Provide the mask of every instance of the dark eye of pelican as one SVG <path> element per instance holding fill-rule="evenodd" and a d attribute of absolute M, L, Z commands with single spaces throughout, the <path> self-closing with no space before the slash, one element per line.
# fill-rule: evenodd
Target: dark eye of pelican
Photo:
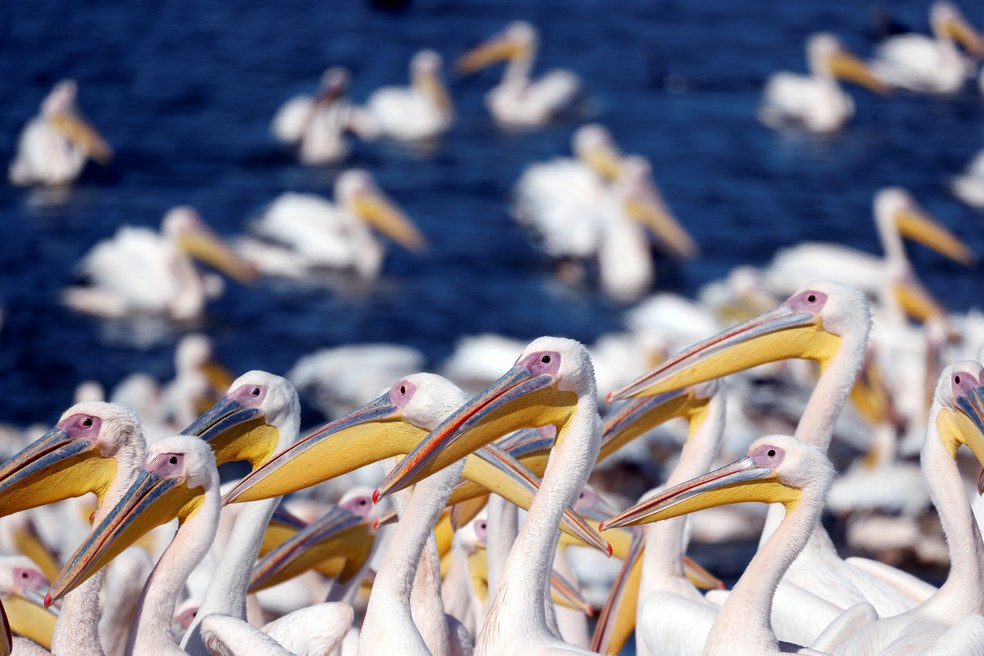
<path fill-rule="evenodd" d="M 176 465 L 178 460 L 176 456 L 171 456 L 169 459 L 169 463 L 173 465 Z"/>
<path fill-rule="evenodd" d="M 91 417 L 86 417 L 82 422 L 82 426 L 83 426 L 87 428 L 92 426 L 93 422 Z"/>
<path fill-rule="evenodd" d="M 768 450 L 767 455 L 770 457 L 775 457 L 776 453 L 777 452 L 773 449 L 769 449 L 771 450 Z"/>
<path fill-rule="evenodd" d="M 405 385 L 401 385 L 400 388 L 400 393 L 403 395 L 407 394 L 406 393 L 406 387 Z"/>
<path fill-rule="evenodd" d="M 251 395 L 255 397 L 260 395 L 260 388 L 258 387 L 254 387 L 250 392 Z"/>
<path fill-rule="evenodd" d="M 549 355 L 545 355 L 541 357 L 540 362 L 544 364 L 549 364 L 551 360 L 551 358 Z"/>
<path fill-rule="evenodd" d="M 29 576 L 27 572 L 26 571 L 22 571 L 21 573 L 21 577 L 25 579 L 29 578 Z"/>
<path fill-rule="evenodd" d="M 816 297 L 814 294 L 810 294 L 807 298 L 808 302 L 812 302 L 810 303 L 816 302 Z"/>
<path fill-rule="evenodd" d="M 961 381 L 959 374 L 954 377 L 954 383 L 959 385 Z"/>

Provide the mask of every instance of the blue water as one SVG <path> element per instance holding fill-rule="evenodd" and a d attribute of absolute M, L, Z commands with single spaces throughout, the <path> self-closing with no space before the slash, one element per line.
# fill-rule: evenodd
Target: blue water
<path fill-rule="evenodd" d="M 311 90 L 326 65 L 344 64 L 353 71 L 352 97 L 358 102 L 383 83 L 404 83 L 409 56 L 422 47 L 437 48 L 449 61 L 514 18 L 526 18 L 542 29 L 538 72 L 565 65 L 584 78 L 587 114 L 608 126 L 624 150 L 648 156 L 668 203 L 701 245 L 703 257 L 676 269 L 665 266 L 658 288 L 689 294 L 741 263 L 763 264 L 780 247 L 806 239 L 837 241 L 878 252 L 870 209 L 872 193 L 882 185 L 900 184 L 983 254 L 982 217 L 952 199 L 945 184 L 984 143 L 984 98 L 970 89 L 956 97 L 936 98 L 897 94 L 887 99 L 853 88 L 858 113 L 848 130 L 830 137 L 778 134 L 758 125 L 754 115 L 763 81 L 776 68 L 804 69 L 803 41 L 812 30 L 834 30 L 856 53 L 869 54 L 874 41 L 870 11 L 854 2 L 604 2 L 600 1 L 459 3 L 417 0 L 405 11 L 390 14 L 364 2 L 120 3 L 92 2 L 7 2 L 0 8 L 0 161 L 11 160 L 18 131 L 56 80 L 70 76 L 79 82 L 81 108 L 117 151 L 109 168 L 91 167 L 66 197 L 0 185 L 2 303 L 6 319 L 0 336 L 1 420 L 21 424 L 52 421 L 71 401 L 72 388 L 84 378 L 112 386 L 130 372 L 146 371 L 163 380 L 172 374 L 172 348 L 181 331 L 196 327 L 213 336 L 218 357 L 236 372 L 258 367 L 282 374 L 304 353 L 343 343 L 385 341 L 417 346 L 434 365 L 450 353 L 458 336 L 490 331 L 526 338 L 551 332 L 589 341 L 618 327 L 625 307 L 603 299 L 595 290 L 569 290 L 552 279 L 550 266 L 507 215 L 510 188 L 528 163 L 568 153 L 570 133 L 584 120 L 576 116 L 534 132 L 506 132 L 494 126 L 483 105 L 484 92 L 498 80 L 499 69 L 451 82 L 460 121 L 432 154 L 422 154 L 387 143 L 358 144 L 348 164 L 370 168 L 386 191 L 418 222 L 432 247 L 421 257 L 392 248 L 377 284 L 308 288 L 269 281 L 247 289 L 232 283 L 197 326 L 142 328 L 79 316 L 58 305 L 58 291 L 73 282 L 74 266 L 89 248 L 124 224 L 157 226 L 168 207 L 190 203 L 223 235 L 236 235 L 251 215 L 284 190 L 329 193 L 337 168 L 303 168 L 271 139 L 267 126 L 278 105 L 294 92 Z M 950 309 L 963 311 L 975 303 L 978 274 L 914 247 L 914 266 Z M 925 1 L 892 2 L 892 15 L 916 29 L 927 30 Z M 984 25 L 984 5 L 967 2 L 963 8 L 973 24 Z"/>

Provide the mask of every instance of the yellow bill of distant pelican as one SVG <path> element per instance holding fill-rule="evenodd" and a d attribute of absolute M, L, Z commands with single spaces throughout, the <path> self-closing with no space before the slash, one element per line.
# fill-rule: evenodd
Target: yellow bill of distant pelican
<path fill-rule="evenodd" d="M 514 59 L 527 53 L 527 47 L 524 43 L 508 37 L 508 33 L 505 32 L 494 36 L 474 48 L 458 59 L 455 66 L 459 75 L 467 75 L 499 62 Z"/>
<path fill-rule="evenodd" d="M 181 248 L 190 256 L 221 271 L 241 283 L 248 284 L 254 282 L 259 274 L 253 265 L 244 260 L 237 254 L 216 234 L 209 229 L 203 222 L 199 221 L 193 228 L 183 232 L 176 237 Z"/>
<path fill-rule="evenodd" d="M 44 602 L 46 607 L 79 585 L 151 530 L 176 518 L 182 523 L 199 508 L 205 496 L 202 487 L 189 487 L 181 468 L 181 454 L 161 453 L 140 469 L 133 483 L 121 499 L 76 551 L 52 584 Z"/>
<path fill-rule="evenodd" d="M 77 114 L 65 111 L 54 113 L 50 118 L 51 125 L 90 158 L 102 164 L 107 164 L 113 157 L 113 149 L 101 136 L 95 128 Z"/>
<path fill-rule="evenodd" d="M 369 188 L 357 190 L 352 201 L 353 210 L 368 224 L 409 250 L 420 251 L 426 247 L 426 240 L 409 217 L 388 200 L 379 189 Z"/>
<path fill-rule="evenodd" d="M 829 55 L 828 64 L 831 73 L 841 79 L 859 84 L 879 94 L 887 94 L 890 90 L 890 86 L 877 77 L 859 58 L 841 48 Z"/>

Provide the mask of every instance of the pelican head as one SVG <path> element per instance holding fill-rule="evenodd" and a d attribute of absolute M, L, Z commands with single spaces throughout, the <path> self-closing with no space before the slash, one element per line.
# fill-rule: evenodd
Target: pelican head
<path fill-rule="evenodd" d="M 255 469 L 268 460 L 278 449 L 287 447 L 291 438 L 297 434 L 300 414 L 300 405 L 296 390 L 286 379 L 260 370 L 253 370 L 242 375 L 233 382 L 227 394 L 191 425 L 183 430 L 182 434 L 200 437 L 213 447 L 217 464 L 245 460 Z"/>
<path fill-rule="evenodd" d="M 876 224 L 881 232 L 896 231 L 901 235 L 919 242 L 952 260 L 965 265 L 974 263 L 974 254 L 964 243 L 935 218 L 923 210 L 908 191 L 899 187 L 886 187 L 875 194 L 873 206 Z"/>
<path fill-rule="evenodd" d="M 101 402 L 82 402 L 74 405 L 64 412 L 59 422 L 43 436 L 0 466 L 0 516 L 93 492 L 97 495 L 100 504 L 117 475 L 117 471 L 131 471 L 143 459 L 146 449 L 140 420 L 133 411 L 121 405 Z"/>
<path fill-rule="evenodd" d="M 162 220 L 161 232 L 175 243 L 188 256 L 201 261 L 219 270 L 242 283 L 251 283 L 257 278 L 257 271 L 253 266 L 235 254 L 223 240 L 209 228 L 196 210 L 187 206 L 180 206 L 171 209 Z"/>
<path fill-rule="evenodd" d="M 941 407 L 936 419 L 939 436 L 948 453 L 955 459 L 958 450 L 961 445 L 968 447 L 984 468 L 984 368 L 980 363 L 973 361 L 961 361 L 948 366 L 941 372 L 934 396 L 934 403 Z M 979 481 L 979 491 L 984 485 L 984 476 Z"/>
<path fill-rule="evenodd" d="M 374 502 L 384 495 L 404 488 L 442 469 L 495 440 L 515 430 L 552 424 L 558 428 L 557 443 L 562 443 L 566 429 L 577 408 L 579 398 L 596 396 L 593 368 L 586 348 L 575 340 L 553 337 L 540 337 L 528 345 L 512 368 L 491 385 L 459 408 L 428 435 L 386 478 L 374 493 Z"/>
<path fill-rule="evenodd" d="M 599 124 L 592 123 L 584 125 L 577 129 L 573 135 L 571 144 L 572 150 L 577 157 L 604 179 L 610 181 L 617 179 L 620 175 L 622 154 L 607 129 Z"/>
<path fill-rule="evenodd" d="M 147 456 L 134 481 L 116 505 L 90 533 L 86 540 L 76 551 L 54 581 L 45 599 L 45 606 L 60 598 L 83 582 L 149 531 L 176 518 L 182 524 L 201 509 L 206 493 L 218 489 L 219 481 L 213 454 L 208 444 L 197 438 L 189 436 L 174 436 L 157 441 L 149 447 Z M 218 504 L 214 506 L 215 521 L 209 524 L 214 533 L 218 515 Z"/>
<path fill-rule="evenodd" d="M 656 521 L 679 516 L 710 507 L 751 501 L 767 503 L 783 503 L 788 514 L 797 507 L 805 490 L 809 489 L 824 498 L 835 471 L 821 448 L 801 442 L 790 436 L 774 435 L 757 439 L 750 447 L 744 458 L 709 473 L 668 489 L 645 500 L 622 513 L 602 523 L 601 530 Z"/>
<path fill-rule="evenodd" d="M 880 94 L 886 94 L 889 90 L 889 86 L 875 75 L 862 61 L 846 50 L 838 38 L 830 33 L 817 33 L 808 38 L 806 48 L 808 65 L 813 74 L 829 79 L 841 79 L 854 82 Z"/>
<path fill-rule="evenodd" d="M 318 99 L 324 103 L 328 103 L 344 96 L 348 89 L 350 78 L 348 70 L 343 67 L 336 66 L 327 69 L 321 76 L 318 95 Z"/>
<path fill-rule="evenodd" d="M 370 174 L 362 169 L 352 169 L 342 173 L 335 182 L 334 193 L 337 202 L 347 211 L 409 250 L 420 251 L 426 247 L 426 241 L 410 218 L 391 202 L 379 188 Z"/>
<path fill-rule="evenodd" d="M 526 21 L 514 21 L 503 30 L 468 52 L 457 61 L 456 68 L 459 74 L 466 75 L 501 61 L 532 57 L 537 47 L 538 41 L 538 33 L 535 27 Z"/>
<path fill-rule="evenodd" d="M 19 555 L 12 556 L 0 556 L 0 596 L 12 631 L 50 649 L 53 630 L 58 614 L 43 606 L 44 593 L 49 585 L 48 579 L 29 558 Z"/>
<path fill-rule="evenodd" d="M 108 163 L 114 157 L 112 148 L 86 120 L 81 117 L 76 108 L 77 86 L 74 80 L 62 80 L 57 83 L 42 103 L 41 112 L 55 130 L 63 135 L 71 143 L 88 157 L 102 164 Z"/>
<path fill-rule="evenodd" d="M 659 394 L 741 371 L 758 365 L 790 358 L 813 359 L 825 367 L 839 352 L 842 340 L 848 336 L 865 342 L 870 328 L 870 313 L 864 294 L 855 288 L 832 282 L 819 282 L 809 284 L 775 308 L 700 343 L 669 359 L 623 388 L 609 394 L 609 401 Z"/>
<path fill-rule="evenodd" d="M 971 26 L 954 3 L 943 0 L 938 0 L 931 5 L 930 14 L 930 21 L 933 32 L 937 39 L 945 41 L 956 41 L 962 44 L 974 58 L 984 58 L 984 37 Z"/>
<path fill-rule="evenodd" d="M 437 52 L 429 49 L 420 51 L 411 59 L 410 72 L 413 87 L 432 103 L 445 119 L 452 120 L 454 113 L 453 104 L 442 80 L 443 59 Z"/>
<path fill-rule="evenodd" d="M 653 181 L 651 167 L 645 158 L 638 156 L 629 156 L 622 161 L 621 173 L 616 183 L 623 197 L 623 209 L 626 215 L 648 227 L 669 253 L 675 257 L 682 259 L 688 259 L 697 255 L 698 249 L 692 238 L 679 223 L 667 207 L 658 189 Z"/>

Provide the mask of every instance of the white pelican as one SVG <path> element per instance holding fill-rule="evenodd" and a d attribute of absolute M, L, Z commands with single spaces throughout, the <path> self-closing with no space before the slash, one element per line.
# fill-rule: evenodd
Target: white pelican
<path fill-rule="evenodd" d="M 757 656 L 782 653 L 771 623 L 773 599 L 780 581 L 792 562 L 807 546 L 821 515 L 827 490 L 835 473 L 822 448 L 785 436 L 775 435 L 761 438 L 751 445 L 747 456 L 734 463 L 666 490 L 603 523 L 603 528 L 623 526 L 675 517 L 714 505 L 751 501 L 774 503 L 784 510 L 784 519 L 759 549 L 718 614 L 707 638 L 703 653 L 708 656 L 721 654 Z M 810 648 L 795 653 L 820 654 Z"/>
<path fill-rule="evenodd" d="M 861 655 L 888 653 L 923 653 L 931 647 L 940 647 L 949 629 L 969 616 L 979 614 L 984 604 L 984 545 L 968 500 L 956 459 L 960 446 L 965 445 L 984 467 L 984 390 L 981 379 L 984 367 L 973 361 L 964 361 L 948 366 L 940 376 L 929 417 L 921 457 L 921 467 L 947 539 L 950 558 L 950 569 L 946 580 L 936 593 L 908 612 L 873 623 L 846 637 L 838 645 L 838 652 Z"/>
<path fill-rule="evenodd" d="M 464 55 L 457 63 L 457 71 L 462 74 L 470 73 L 502 60 L 508 60 L 502 81 L 486 95 L 486 104 L 490 112 L 498 122 L 509 125 L 526 126 L 544 125 L 569 105 L 579 90 L 580 82 L 576 75 L 566 70 L 554 70 L 535 81 L 529 79 L 538 43 L 538 33 L 535 27 L 525 21 L 517 21 L 510 24 L 501 32 Z"/>
<path fill-rule="evenodd" d="M 766 83 L 758 113 L 759 118 L 768 128 L 779 129 L 791 124 L 816 132 L 831 132 L 840 129 L 854 115 L 854 104 L 850 96 L 843 91 L 837 82 L 838 78 L 853 81 L 879 93 L 887 93 L 887 86 L 873 75 L 861 61 L 846 51 L 836 36 L 828 33 L 817 33 L 808 38 L 806 47 L 807 61 L 810 74 L 806 76 L 785 71 L 773 74 Z"/>
<path fill-rule="evenodd" d="M 2 555 L 0 559 L 0 599 L 13 633 L 32 640 L 49 650 L 57 615 L 43 606 L 43 593 L 49 585 L 48 579 L 33 561 L 22 555 Z"/>
<path fill-rule="evenodd" d="M 973 62 L 969 60 L 958 50 L 955 41 L 959 41 L 974 58 L 984 58 L 984 38 L 970 26 L 954 3 L 942 0 L 937 0 L 930 7 L 930 20 L 933 36 L 908 33 L 892 37 L 884 42 L 877 48 L 872 67 L 876 74 L 890 84 L 918 92 L 939 93 L 954 93 L 963 87 L 973 70 Z"/>
<path fill-rule="evenodd" d="M 30 120 L 21 133 L 16 157 L 9 167 L 8 176 L 11 183 L 17 185 L 45 184 L 50 185 L 59 185 L 71 183 L 79 176 L 88 158 L 103 164 L 107 164 L 113 155 L 112 149 L 93 128 L 79 114 L 75 105 L 77 86 L 71 79 L 58 82 L 42 103 L 40 114 Z"/>
<path fill-rule="evenodd" d="M 220 294 L 223 286 L 221 278 L 213 275 L 203 275 L 194 265 L 192 258 L 200 259 L 241 282 L 248 283 L 255 279 L 255 270 L 226 247 L 218 236 L 210 230 L 195 210 L 185 206 L 172 209 L 164 216 L 159 233 L 148 228 L 123 226 L 113 238 L 99 243 L 85 256 L 79 267 L 81 273 L 91 281 L 91 286 L 66 288 L 62 299 L 70 307 L 81 312 L 116 318 L 150 315 L 179 321 L 197 318 L 201 315 L 208 300 Z"/>
<path fill-rule="evenodd" d="M 271 130 L 279 141 L 291 145 L 297 145 L 301 163 L 314 165 L 329 164 L 342 161 L 350 150 L 344 134 L 352 130 L 361 136 L 370 137 L 374 130 L 361 109 L 351 105 L 345 97 L 349 80 L 348 70 L 340 67 L 332 67 L 323 73 L 318 91 L 315 96 L 299 95 L 292 98 L 280 108 L 273 119 Z"/>
<path fill-rule="evenodd" d="M 853 388 L 864 358 L 870 323 L 868 305 L 861 291 L 840 284 L 825 282 L 810 284 L 774 309 L 694 346 L 672 358 L 627 386 L 609 395 L 609 399 L 652 395 L 695 384 L 762 364 L 790 358 L 807 358 L 820 362 L 822 373 L 796 428 L 798 438 L 826 449 L 830 442 L 835 422 Z M 784 579 L 784 585 L 791 583 L 845 610 L 860 602 L 869 601 L 881 616 L 897 614 L 915 606 L 915 601 L 904 592 L 841 559 L 825 530 L 818 524 L 810 544 L 791 566 Z M 781 518 L 773 507 L 762 538 L 768 538 Z M 777 610 L 796 611 L 777 606 Z"/>
<path fill-rule="evenodd" d="M 426 240 L 413 223 L 379 188 L 367 171 L 352 169 L 339 174 L 334 186 L 335 205 L 315 194 L 285 193 L 273 201 L 251 224 L 251 231 L 264 241 L 247 240 L 242 243 L 241 252 L 263 272 L 272 275 L 303 278 L 322 270 L 353 270 L 363 278 L 374 279 L 380 274 L 384 252 L 383 247 L 369 228 L 374 228 L 408 250 L 419 252 L 425 248 Z M 270 253 L 281 255 L 272 259 Z"/>
<path fill-rule="evenodd" d="M 450 128 L 454 120 L 454 108 L 441 77 L 443 63 L 439 54 L 432 50 L 419 51 L 411 60 L 410 67 L 411 87 L 384 87 L 375 91 L 367 100 L 367 109 L 371 113 L 383 135 L 402 141 L 418 141 L 438 137 Z"/>
<path fill-rule="evenodd" d="M 984 151 L 980 151 L 971 161 L 960 176 L 955 177 L 951 183 L 951 189 L 956 196 L 966 204 L 979 208 L 984 208 Z M 982 73 L 982 80 L 984 80 L 984 73 Z"/>
<path fill-rule="evenodd" d="M 513 653 L 519 644 L 526 654 L 591 653 L 568 644 L 554 636 L 548 627 L 545 606 L 552 562 L 558 539 L 556 528 L 567 505 L 574 502 L 586 481 L 601 446 L 601 421 L 597 412 L 597 394 L 590 358 L 581 343 L 562 338 L 542 337 L 529 344 L 511 370 L 443 422 L 394 469 L 374 493 L 374 498 L 403 488 L 447 466 L 506 433 L 522 428 L 553 424 L 558 427 L 558 436 L 542 484 L 510 553 L 501 582 L 476 645 L 476 654 Z"/>

